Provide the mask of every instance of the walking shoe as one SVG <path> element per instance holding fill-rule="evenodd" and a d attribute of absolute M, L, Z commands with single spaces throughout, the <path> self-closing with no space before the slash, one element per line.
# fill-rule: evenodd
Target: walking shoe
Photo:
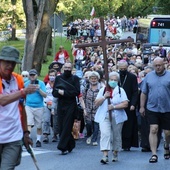
<path fill-rule="evenodd" d="M 113 154 L 112 161 L 113 162 L 119 161 L 118 160 L 118 154 L 114 152 Z"/>
<path fill-rule="evenodd" d="M 91 137 L 88 137 L 86 141 L 87 144 L 90 144 L 91 142 Z"/>
<path fill-rule="evenodd" d="M 57 136 L 53 136 L 52 138 L 52 142 L 57 142 L 58 139 Z"/>
<path fill-rule="evenodd" d="M 82 139 L 84 138 L 84 134 L 83 133 L 79 133 L 79 138 Z"/>
<path fill-rule="evenodd" d="M 92 144 L 93 146 L 97 146 L 99 144 L 97 142 L 93 142 Z"/>
<path fill-rule="evenodd" d="M 46 137 L 48 136 L 44 137 L 43 141 L 44 143 L 48 143 L 49 141 L 48 137 Z"/>
<path fill-rule="evenodd" d="M 37 139 L 36 146 L 37 147 L 41 147 L 41 142 L 38 140 Z"/>
<path fill-rule="evenodd" d="M 103 157 L 100 162 L 103 164 L 106 164 L 110 161 L 108 161 L 108 156 L 103 156 Z"/>

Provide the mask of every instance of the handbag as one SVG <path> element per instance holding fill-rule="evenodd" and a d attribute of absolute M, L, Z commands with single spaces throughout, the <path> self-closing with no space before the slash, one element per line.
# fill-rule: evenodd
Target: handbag
<path fill-rule="evenodd" d="M 82 119 L 84 111 L 80 104 L 78 102 L 76 112 L 75 119 L 80 120 Z"/>

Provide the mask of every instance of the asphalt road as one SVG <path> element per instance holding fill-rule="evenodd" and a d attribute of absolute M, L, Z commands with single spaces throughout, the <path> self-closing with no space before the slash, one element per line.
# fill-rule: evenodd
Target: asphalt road
<path fill-rule="evenodd" d="M 149 159 L 152 154 L 149 152 L 141 152 L 141 148 L 131 148 L 131 151 L 127 152 L 128 151 L 121 151 L 119 155 L 119 162 L 111 162 L 112 155 L 110 151 L 109 156 L 109 163 L 103 166 L 100 162 L 102 156 L 99 145 L 98 146 L 86 145 L 86 139 L 78 139 L 76 142 L 76 148 L 70 153 L 66 155 L 61 155 L 60 151 L 56 149 L 57 143 L 52 143 L 50 138 L 50 142 L 47 144 L 42 144 L 42 148 L 37 148 L 36 149 L 34 145 L 34 150 L 37 161 L 38 167 L 39 165 L 40 170 L 58 170 L 56 169 L 65 170 L 74 170 L 78 169 L 85 170 L 108 170 L 112 169 L 121 170 L 166 170 L 170 169 L 170 160 L 165 160 L 163 157 L 163 140 L 158 150 L 158 158 L 159 158 L 158 162 L 153 164 L 149 163 Z M 29 154 L 24 149 L 21 164 L 15 170 L 37 170 Z M 35 130 L 34 132 L 33 137 L 35 144 Z"/>

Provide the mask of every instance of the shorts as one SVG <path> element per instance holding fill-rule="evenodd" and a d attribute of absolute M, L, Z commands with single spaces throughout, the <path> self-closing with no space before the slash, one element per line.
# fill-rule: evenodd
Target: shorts
<path fill-rule="evenodd" d="M 22 141 L 21 140 L 17 141 L 3 144 L 0 144 L 0 169 L 3 170 L 11 169 L 15 169 L 15 166 L 19 165 L 21 161 L 22 145 Z"/>
<path fill-rule="evenodd" d="M 160 126 L 162 129 L 166 130 L 170 130 L 170 112 L 163 113 L 155 112 L 147 110 L 147 114 L 149 123 L 151 125 L 155 124 Z"/>
<path fill-rule="evenodd" d="M 44 111 L 44 107 L 36 108 L 31 107 L 27 106 L 25 106 L 26 113 L 27 117 L 27 125 L 30 126 L 35 126 L 39 129 L 43 128 L 42 127 L 43 117 Z"/>

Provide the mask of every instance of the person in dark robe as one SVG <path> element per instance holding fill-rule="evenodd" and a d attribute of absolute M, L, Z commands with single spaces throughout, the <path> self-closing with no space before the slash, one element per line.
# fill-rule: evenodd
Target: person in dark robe
<path fill-rule="evenodd" d="M 52 93 L 54 97 L 58 98 L 58 105 L 57 110 L 58 116 L 59 132 L 60 140 L 57 147 L 62 153 L 64 155 L 70 152 L 74 149 L 75 145 L 75 141 L 72 135 L 72 129 L 77 108 L 76 95 L 77 97 L 80 93 L 80 85 L 78 76 L 72 74 L 71 72 L 73 67 L 72 63 L 69 62 L 64 64 L 64 73 L 56 77 Z"/>
<path fill-rule="evenodd" d="M 138 126 L 136 112 L 136 107 L 138 100 L 138 86 L 137 79 L 135 75 L 127 71 L 128 65 L 128 63 L 124 60 L 120 60 L 118 63 L 118 67 L 120 75 L 120 85 L 125 91 L 127 95 L 129 102 L 128 108 L 125 109 L 126 113 L 128 117 L 128 120 L 124 122 L 123 128 L 122 131 L 122 146 L 123 150 L 128 151 L 130 151 L 130 148 L 133 147 L 137 147 L 139 146 L 138 139 Z"/>

